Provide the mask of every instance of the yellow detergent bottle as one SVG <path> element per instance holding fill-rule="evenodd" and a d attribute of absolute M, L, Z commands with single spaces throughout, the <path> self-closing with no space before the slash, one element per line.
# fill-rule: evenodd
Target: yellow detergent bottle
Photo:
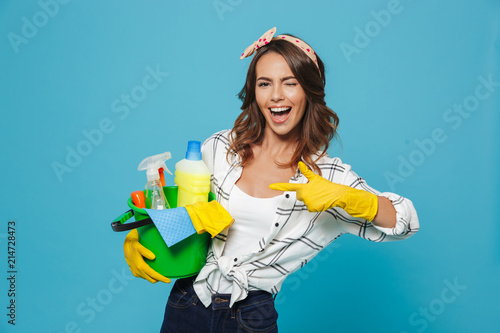
<path fill-rule="evenodd" d="M 202 160 L 201 147 L 201 142 L 197 141 L 189 141 L 185 159 L 178 162 L 175 167 L 175 182 L 178 187 L 178 196 L 177 207 L 183 206 L 201 201 L 208 202 L 208 195 L 210 191 L 210 180 L 211 174 L 208 168 Z"/>

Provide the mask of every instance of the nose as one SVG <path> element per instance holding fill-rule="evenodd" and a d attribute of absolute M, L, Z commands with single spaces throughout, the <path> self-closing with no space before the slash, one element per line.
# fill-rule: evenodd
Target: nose
<path fill-rule="evenodd" d="M 271 101 L 275 102 L 280 101 L 284 99 L 284 95 L 282 87 L 280 84 L 277 84 L 273 86 L 273 88 L 271 97 Z"/>

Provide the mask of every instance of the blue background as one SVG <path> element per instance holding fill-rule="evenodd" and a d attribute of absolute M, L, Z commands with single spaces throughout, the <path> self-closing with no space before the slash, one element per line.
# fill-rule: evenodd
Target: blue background
<path fill-rule="evenodd" d="M 231 127 L 242 105 L 236 96 L 243 84 L 250 59 L 238 60 L 244 49 L 272 26 L 277 26 L 277 33 L 294 33 L 308 42 L 326 63 L 327 104 L 339 114 L 341 143 L 332 144 L 329 154 L 340 157 L 377 190 L 395 192 L 411 199 L 418 211 L 422 231 L 407 241 L 381 244 L 368 242 L 353 236 L 341 237 L 309 264 L 286 280 L 276 300 L 281 332 L 495 332 L 500 326 L 498 311 L 500 265 L 498 192 L 500 77 L 499 62 L 500 2 L 492 0 L 464 1 L 441 0 L 316 1 L 212 0 L 196 1 L 66 1 L 9 1 L 0 1 L 0 142 L 1 146 L 0 275 L 0 332 L 158 332 L 171 284 L 152 283 L 132 277 L 121 252 L 125 233 L 112 233 L 109 223 L 125 210 L 129 192 L 143 188 L 146 174 L 137 171 L 137 165 L 144 157 L 170 150 L 174 158 L 166 164 L 172 169 L 183 156 L 187 140 L 203 140 L 215 131 Z M 7 221 L 16 221 L 16 326 L 8 323 Z M 149 69 L 162 72 L 157 81 L 147 78 L 148 91 L 141 87 Z M 132 108 L 121 101 L 122 95 L 134 93 L 138 101 Z M 470 110 L 462 116 L 447 109 L 466 103 Z M 69 150 L 81 150 L 80 159 L 66 161 Z M 480 79 L 497 82 L 487 88 Z M 84 133 L 94 133 L 92 144 Z M 54 165 L 67 167 L 55 172 Z"/>

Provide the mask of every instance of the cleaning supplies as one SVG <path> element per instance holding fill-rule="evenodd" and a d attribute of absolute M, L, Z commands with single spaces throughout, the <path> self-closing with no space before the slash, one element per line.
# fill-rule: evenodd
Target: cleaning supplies
<path fill-rule="evenodd" d="M 131 270 L 149 280 L 141 271 L 150 276 L 153 280 L 166 282 L 168 281 L 161 280 L 144 267 L 144 262 L 148 265 L 155 271 L 162 275 L 171 279 L 183 278 L 197 275 L 204 266 L 206 262 L 207 253 L 211 238 L 209 233 L 199 234 L 195 233 L 170 248 L 169 249 L 154 223 L 145 223 L 141 226 L 136 226 L 141 222 L 150 218 L 146 210 L 140 208 L 135 205 L 131 196 L 129 196 L 127 201 L 128 207 L 131 209 L 117 218 L 111 223 L 113 230 L 117 232 L 130 230 L 136 228 L 141 245 L 152 252 L 155 256 L 144 256 L 144 261 L 127 259 L 127 263 L 131 266 Z M 165 196 L 170 204 L 171 209 L 177 207 L 177 200 L 178 186 L 167 186 L 163 188 Z M 215 195 L 209 192 L 208 196 L 209 202 L 215 200 Z M 130 256 L 130 251 L 124 248 L 126 257 Z M 136 234 L 133 232 L 130 236 L 135 239 Z M 124 228 L 116 228 L 116 224 L 118 224 Z M 132 228 L 125 226 L 135 224 Z M 134 240 L 135 245 L 131 244 L 136 248 L 137 244 Z M 138 268 L 137 265 L 142 266 Z"/>
<path fill-rule="evenodd" d="M 165 184 L 164 171 L 163 173 L 164 169 L 163 168 L 159 168 L 158 170 L 159 172 L 161 184 L 164 188 Z M 169 173 L 171 174 L 170 171 Z"/>
<path fill-rule="evenodd" d="M 204 202 L 208 202 L 208 194 L 210 191 L 210 180 L 211 174 L 208 168 L 202 160 L 201 147 L 201 142 L 197 141 L 189 141 L 185 159 L 178 162 L 175 167 L 175 182 L 178 186 L 178 196 L 177 207 L 193 204 L 200 201 Z"/>
<path fill-rule="evenodd" d="M 144 191 L 135 191 L 131 193 L 131 195 L 132 201 L 136 207 L 141 208 L 146 208 L 146 204 Z"/>
<path fill-rule="evenodd" d="M 210 193 L 210 171 L 201 159 L 201 142 L 189 142 L 185 159 L 177 163 L 175 182 L 180 186 L 163 186 L 161 176 L 161 168 L 170 173 L 164 162 L 172 157 L 169 152 L 149 157 L 142 161 L 138 169 L 147 171 L 148 183 L 154 185 L 153 190 L 132 192 L 127 202 L 131 210 L 123 214 L 112 222 L 113 231 L 123 231 L 137 228 L 128 235 L 124 249 L 127 262 L 135 276 L 140 276 L 152 282 L 160 281 L 168 282 L 170 278 L 182 278 L 196 275 L 204 267 L 210 242 L 210 235 L 214 236 L 233 223 L 233 218 L 216 202 L 214 193 Z M 168 239 L 169 246 L 157 227 L 157 222 L 152 222 L 154 216 L 172 212 L 179 206 L 183 206 L 192 229 L 187 238 L 172 243 Z M 146 208 L 154 208 L 154 191 L 159 198 L 160 205 L 171 209 L 152 211 Z M 179 225 L 179 221 L 162 225 L 174 229 Z M 134 255 L 135 251 L 139 251 L 144 260 L 140 260 Z M 117 224 L 123 226 L 130 225 L 124 228 L 118 228 Z M 197 234 L 197 232 L 207 231 L 207 233 Z M 162 193 L 167 200 L 161 199 Z M 146 253 L 145 249 L 149 249 L 151 253 Z M 152 269 L 145 267 L 144 262 Z M 128 219 L 133 222 L 126 223 Z M 169 236 L 174 234 L 170 231 Z"/>
<path fill-rule="evenodd" d="M 147 174 L 146 195 L 146 204 L 151 209 L 166 209 L 170 208 L 169 204 L 164 195 L 159 168 L 161 168 L 171 174 L 164 162 L 172 157 L 169 151 L 161 154 L 155 155 L 144 159 L 139 165 L 138 170 L 141 171 L 146 170 Z"/>

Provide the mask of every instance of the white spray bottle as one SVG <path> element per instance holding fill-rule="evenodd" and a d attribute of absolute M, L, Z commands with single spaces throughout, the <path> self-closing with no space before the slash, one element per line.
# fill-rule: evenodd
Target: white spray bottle
<path fill-rule="evenodd" d="M 139 165 L 138 170 L 141 171 L 146 170 L 147 174 L 146 195 L 146 201 L 149 201 L 151 209 L 169 209 L 170 207 L 165 197 L 160 179 L 159 168 L 162 168 L 172 175 L 172 174 L 165 165 L 165 161 L 171 158 L 170 152 L 166 152 L 161 154 L 156 155 L 145 158 Z"/>

